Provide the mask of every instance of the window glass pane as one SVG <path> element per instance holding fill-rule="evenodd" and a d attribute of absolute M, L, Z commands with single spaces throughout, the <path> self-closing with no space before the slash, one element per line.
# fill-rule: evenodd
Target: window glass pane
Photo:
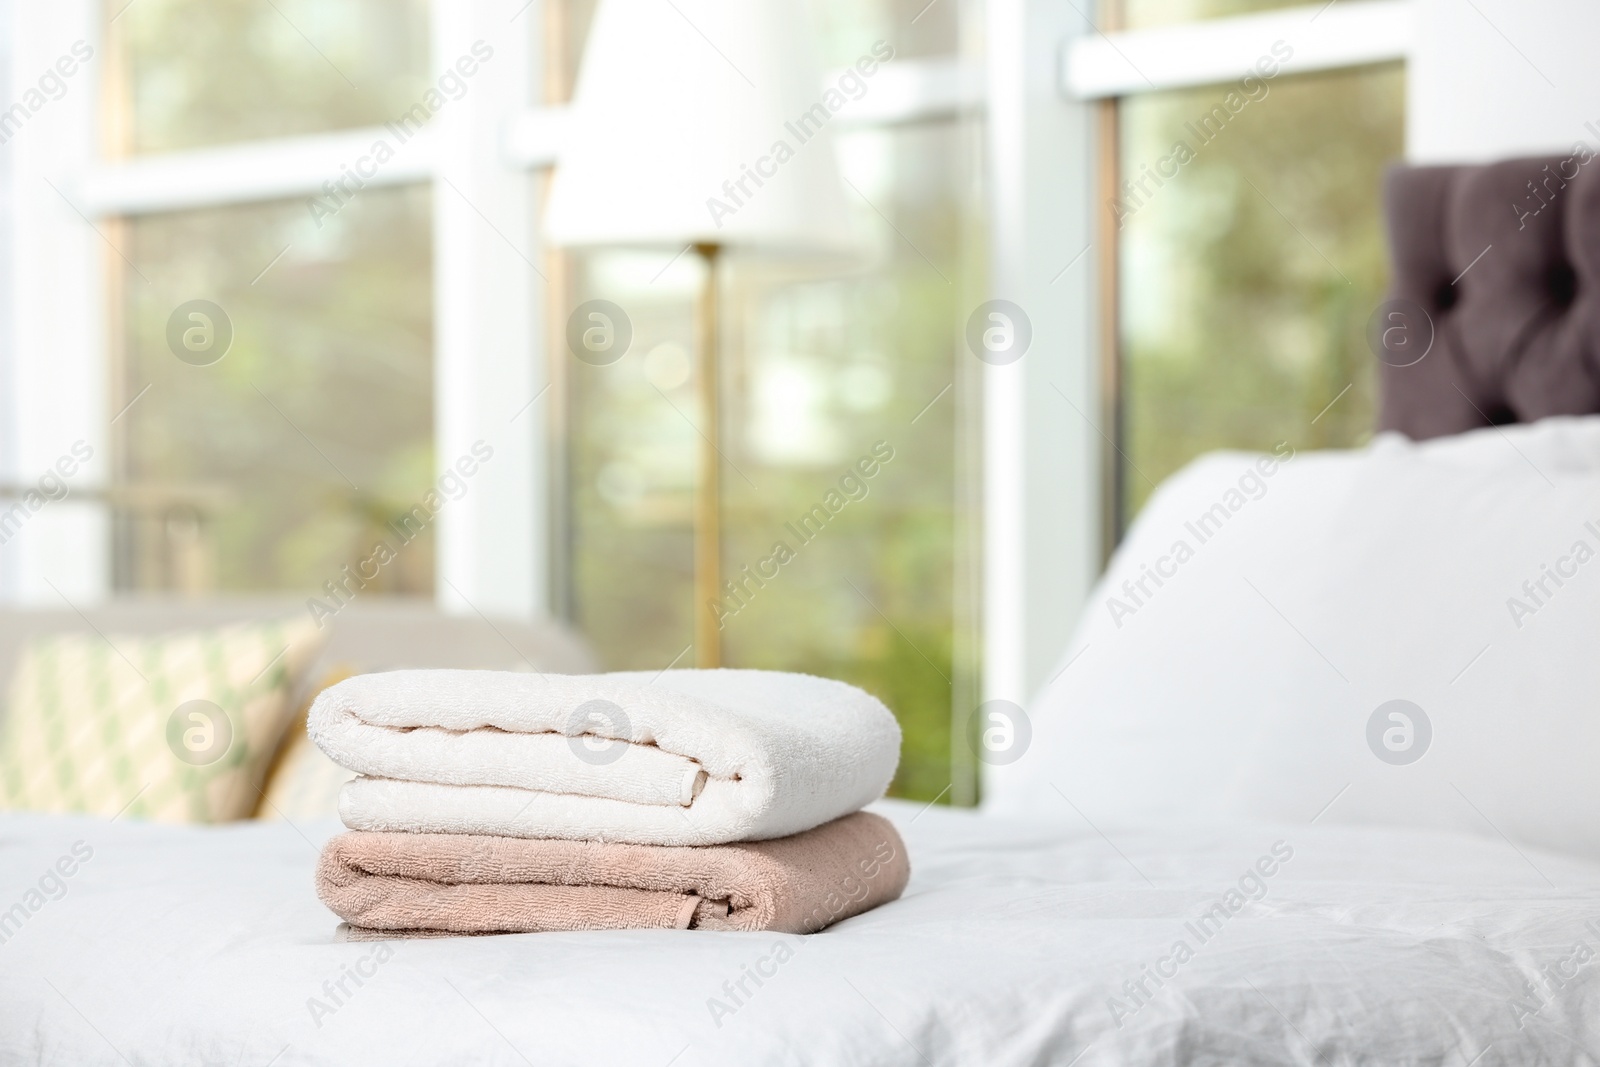
<path fill-rule="evenodd" d="M 688 257 L 669 267 L 662 256 L 622 253 L 599 253 L 568 257 L 574 277 L 571 307 L 591 299 L 608 299 L 623 308 L 633 328 L 630 351 L 614 365 L 594 366 L 573 358 L 562 340 L 563 375 L 567 376 L 570 408 L 568 530 L 571 571 L 562 576 L 570 585 L 570 611 L 609 667 L 617 668 L 662 666 L 677 659 L 692 637 L 691 514 L 698 438 L 689 421 L 696 417 L 690 376 L 693 299 L 700 277 Z"/>
<path fill-rule="evenodd" d="M 121 74 L 123 112 L 110 128 L 125 131 L 118 151 L 153 152 L 379 124 L 394 120 L 419 101 L 430 86 L 427 0 L 139 0 L 123 7 L 125 0 L 106 0 L 123 11 L 109 30 L 116 70 Z"/>
<path fill-rule="evenodd" d="M 851 65 L 862 55 L 870 53 L 873 44 L 881 39 L 893 47 L 897 57 L 904 58 L 954 55 L 958 49 L 959 0 L 884 0 L 875 3 L 857 0 L 812 0 L 813 18 L 820 40 L 821 62 L 829 66 Z"/>
<path fill-rule="evenodd" d="M 115 382 L 119 434 L 114 582 L 121 589 L 316 589 L 370 558 L 381 539 L 398 551 L 367 584 L 368 591 L 432 595 L 432 526 L 406 544 L 396 525 L 426 494 L 432 481 L 431 276 L 428 189 L 369 189 L 319 229 L 306 226 L 304 203 L 294 201 L 151 216 L 124 223 L 117 242 L 133 265 L 120 274 L 126 322 Z"/>
<path fill-rule="evenodd" d="M 725 599 L 725 658 L 729 665 L 803 671 L 849 680 L 882 697 L 899 715 L 907 735 L 896 793 L 933 799 L 951 783 L 950 726 L 958 636 L 958 413 L 972 401 L 956 360 L 957 315 L 979 248 L 964 230 L 963 133 L 954 124 L 851 134 L 839 140 L 845 172 L 905 238 L 862 204 L 862 228 L 878 238 L 871 269 L 846 276 L 810 274 L 768 263 L 733 260 L 724 272 L 724 576 L 744 582 L 745 595 Z M 683 654 L 692 641 L 692 512 L 699 421 L 692 370 L 692 309 L 702 270 L 691 254 L 668 266 L 666 256 L 611 253 L 578 257 L 572 303 L 605 298 L 623 306 L 633 324 L 632 348 L 618 363 L 598 368 L 571 359 L 570 551 L 573 611 L 609 667 L 659 668 Z"/>
<path fill-rule="evenodd" d="M 1138 29 L 1210 18 L 1245 14 L 1272 9 L 1306 6 L 1306 0 L 1121 0 L 1120 28 Z"/>
<path fill-rule="evenodd" d="M 1273 80 L 1264 95 L 1229 113 L 1226 86 L 1148 94 L 1126 99 L 1120 104 L 1122 196 L 1115 207 L 1122 219 L 1120 300 L 1127 428 L 1126 515 L 1131 517 L 1159 481 L 1202 451 L 1225 447 L 1271 450 L 1281 440 L 1298 449 L 1352 445 L 1369 436 L 1373 417 L 1373 358 L 1365 343 L 1365 321 L 1382 298 L 1387 269 L 1380 215 L 1380 181 L 1385 168 L 1403 149 L 1403 71 L 1398 65 Z"/>
<path fill-rule="evenodd" d="M 976 398 L 957 361 L 958 312 L 982 247 L 962 231 L 963 132 L 952 123 L 893 131 L 860 132 L 839 139 L 846 176 L 907 236 L 904 240 L 874 215 L 860 220 L 877 238 L 875 269 L 862 276 L 801 282 L 753 265 L 735 276 L 730 345 L 743 355 L 729 384 L 729 422 L 743 475 L 728 475 L 726 571 L 743 582 L 741 598 L 728 597 L 725 641 L 733 661 L 842 678 L 876 693 L 899 714 L 906 734 L 896 792 L 931 800 L 951 782 L 950 729 L 958 572 L 958 414 Z M 764 586 L 742 576 L 775 571 Z"/>
<path fill-rule="evenodd" d="M 973 576 L 977 362 L 960 354 L 961 314 L 981 300 L 983 241 L 976 210 L 975 128 L 949 123 L 839 135 L 840 165 L 864 198 L 856 203 L 861 230 L 875 242 L 868 262 L 834 272 L 737 257 L 722 262 L 723 575 L 742 581 L 745 594 L 724 600 L 724 661 L 732 666 L 804 671 L 853 681 L 885 700 L 905 727 L 905 745 L 894 794 L 929 799 L 963 794 L 972 759 L 951 744 L 953 710 L 973 710 L 976 688 Z M 568 612 L 610 667 L 648 669 L 693 662 L 693 509 L 700 420 L 693 374 L 694 308 L 704 270 L 695 256 L 608 252 L 556 256 L 557 324 L 586 299 L 608 299 L 624 307 L 634 330 L 629 352 L 612 366 L 594 367 L 569 356 L 558 337 L 568 419 L 563 563 L 557 570 Z M 958 4 L 923 0 L 810 0 L 825 66 L 851 64 L 883 39 L 901 56 L 956 56 Z M 549 97 L 560 99 L 577 65 L 594 0 L 570 0 L 556 11 Z M 819 505 L 830 510 L 825 525 L 812 512 Z"/>

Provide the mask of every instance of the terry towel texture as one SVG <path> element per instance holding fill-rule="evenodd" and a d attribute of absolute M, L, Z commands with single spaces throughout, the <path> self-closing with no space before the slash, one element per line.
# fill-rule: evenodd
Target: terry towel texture
<path fill-rule="evenodd" d="M 344 823 L 356 830 L 607 841 L 659 845 L 705 845 L 776 838 L 799 833 L 859 809 L 883 794 L 897 768 L 901 730 L 882 702 L 846 683 L 797 674 L 746 670 L 639 672 L 578 676 L 479 671 L 429 670 L 362 675 L 330 687 L 317 698 L 307 723 L 311 738 L 337 763 L 362 775 L 344 787 L 339 804 Z"/>
<path fill-rule="evenodd" d="M 484 933 L 658 928 L 809 933 L 898 898 L 910 875 L 904 844 L 890 823 L 878 815 L 858 812 L 784 839 L 729 845 L 679 847 L 465 835 L 353 832 L 335 838 L 324 848 L 315 879 L 319 898 L 351 925 L 350 938 Z"/>

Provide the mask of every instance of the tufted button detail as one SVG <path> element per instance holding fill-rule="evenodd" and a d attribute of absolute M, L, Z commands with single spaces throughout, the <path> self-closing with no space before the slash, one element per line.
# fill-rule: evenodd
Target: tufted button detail
<path fill-rule="evenodd" d="M 1557 304 L 1563 307 L 1571 305 L 1576 299 L 1578 279 L 1576 273 L 1571 266 L 1563 263 L 1552 266 L 1548 273 L 1547 285 L 1552 298 Z"/>
<path fill-rule="evenodd" d="M 1398 365 L 1379 358 L 1380 427 L 1423 439 L 1514 421 L 1527 422 L 1558 415 L 1600 414 L 1600 159 L 1573 154 L 1467 166 L 1396 166 L 1388 175 L 1384 192 L 1393 282 L 1388 299 L 1419 304 L 1440 320 L 1424 358 Z M 1535 210 L 1526 199 L 1531 182 L 1540 192 Z M 1442 280 L 1470 271 L 1460 286 Z"/>

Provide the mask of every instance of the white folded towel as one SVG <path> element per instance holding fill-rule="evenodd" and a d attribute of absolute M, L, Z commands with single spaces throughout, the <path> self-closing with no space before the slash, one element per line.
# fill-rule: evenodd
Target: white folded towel
<path fill-rule="evenodd" d="M 309 714 L 308 733 L 335 762 L 362 775 L 344 787 L 340 800 L 341 817 L 350 829 L 586 839 L 661 845 L 699 845 L 774 838 L 804 831 L 858 809 L 883 795 L 898 765 L 901 730 L 881 701 L 846 683 L 803 675 L 751 670 L 688 670 L 579 676 L 427 669 L 365 675 L 346 680 L 319 694 Z"/>

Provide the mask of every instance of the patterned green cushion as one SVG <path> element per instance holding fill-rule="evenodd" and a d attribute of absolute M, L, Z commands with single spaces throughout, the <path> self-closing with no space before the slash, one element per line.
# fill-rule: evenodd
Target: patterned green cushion
<path fill-rule="evenodd" d="M 291 688 L 320 645 L 317 627 L 306 619 L 144 637 L 72 633 L 36 638 L 23 648 L 13 675 L 0 734 L 0 809 L 119 814 L 172 822 L 218 822 L 247 817 L 257 805 L 260 781 L 292 717 Z"/>

